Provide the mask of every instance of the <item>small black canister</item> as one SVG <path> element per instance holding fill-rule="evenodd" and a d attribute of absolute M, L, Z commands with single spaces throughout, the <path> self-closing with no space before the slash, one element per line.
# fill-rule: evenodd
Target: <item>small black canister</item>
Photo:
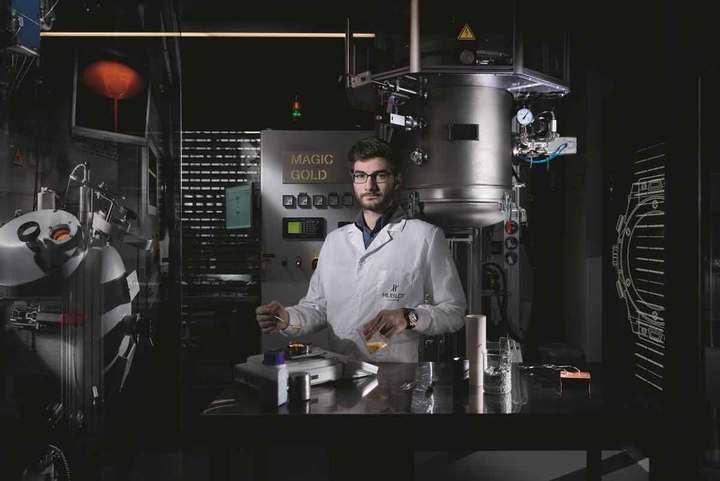
<path fill-rule="evenodd" d="M 453 385 L 458 386 L 464 384 L 468 377 L 468 372 L 469 364 L 467 360 L 460 357 L 452 357 L 452 377 Z"/>
<path fill-rule="evenodd" d="M 454 412 L 465 412 L 464 406 L 466 401 L 468 392 L 469 362 L 461 357 L 453 357 L 451 362 L 452 370 L 452 382 L 453 408 Z"/>
<path fill-rule="evenodd" d="M 289 394 L 290 402 L 303 402 L 311 400 L 311 376 L 306 372 L 297 372 L 291 374 L 289 378 Z"/>

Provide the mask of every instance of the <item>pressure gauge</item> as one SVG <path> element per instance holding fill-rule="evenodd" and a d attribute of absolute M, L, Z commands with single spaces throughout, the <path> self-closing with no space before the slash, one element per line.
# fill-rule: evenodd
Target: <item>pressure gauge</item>
<path fill-rule="evenodd" d="M 306 193 L 299 193 L 297 196 L 297 203 L 298 207 L 303 208 L 310 208 L 311 206 L 311 197 Z"/>
<path fill-rule="evenodd" d="M 319 208 L 326 208 L 327 206 L 326 200 L 326 196 L 321 194 L 317 194 L 312 196 L 312 202 L 314 207 Z"/>
<path fill-rule="evenodd" d="M 283 195 L 282 198 L 282 205 L 286 208 L 290 209 L 291 208 L 295 208 L 296 206 L 296 199 L 294 195 Z"/>
<path fill-rule="evenodd" d="M 516 118 L 519 124 L 524 125 L 528 125 L 533 122 L 534 118 L 533 113 L 527 108 L 522 108 L 517 111 Z"/>

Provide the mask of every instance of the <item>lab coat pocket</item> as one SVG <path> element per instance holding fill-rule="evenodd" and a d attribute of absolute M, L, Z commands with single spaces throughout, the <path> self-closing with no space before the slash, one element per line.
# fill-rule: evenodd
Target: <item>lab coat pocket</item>
<path fill-rule="evenodd" d="M 384 270 L 380 270 L 377 277 L 376 294 L 378 302 L 385 308 L 395 309 L 409 305 L 415 305 L 420 302 L 416 298 L 418 289 L 422 294 L 422 286 L 418 285 L 415 273 L 398 271 Z"/>

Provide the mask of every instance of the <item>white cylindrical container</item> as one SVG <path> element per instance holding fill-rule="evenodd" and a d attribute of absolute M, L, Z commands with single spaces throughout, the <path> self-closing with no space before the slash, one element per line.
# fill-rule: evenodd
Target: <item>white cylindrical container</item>
<path fill-rule="evenodd" d="M 466 356 L 469 362 L 469 383 L 471 387 L 483 387 L 483 356 L 482 354 L 485 349 L 486 335 L 486 316 L 470 314 L 465 316 L 466 342 Z"/>
<path fill-rule="evenodd" d="M 474 387 L 470 387 L 468 395 L 468 413 L 475 413 L 480 414 L 485 411 L 484 402 L 484 394 L 483 389 Z"/>

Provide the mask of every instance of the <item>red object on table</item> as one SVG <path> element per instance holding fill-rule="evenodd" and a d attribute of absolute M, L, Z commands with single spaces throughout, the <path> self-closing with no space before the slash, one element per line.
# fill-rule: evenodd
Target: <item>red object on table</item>
<path fill-rule="evenodd" d="M 114 103 L 114 131 L 118 132 L 118 104 L 119 100 L 132 98 L 136 95 L 143 89 L 144 83 L 143 79 L 139 73 L 129 66 L 117 61 L 101 60 L 88 65 L 85 69 L 82 76 L 83 82 L 91 89 L 99 95 L 112 99 Z"/>
<path fill-rule="evenodd" d="M 591 373 L 587 371 L 580 371 L 572 372 L 574 371 L 560 370 L 560 393 L 562 396 L 564 385 L 571 386 L 578 386 L 586 389 L 587 397 L 590 398 L 591 394 Z"/>

